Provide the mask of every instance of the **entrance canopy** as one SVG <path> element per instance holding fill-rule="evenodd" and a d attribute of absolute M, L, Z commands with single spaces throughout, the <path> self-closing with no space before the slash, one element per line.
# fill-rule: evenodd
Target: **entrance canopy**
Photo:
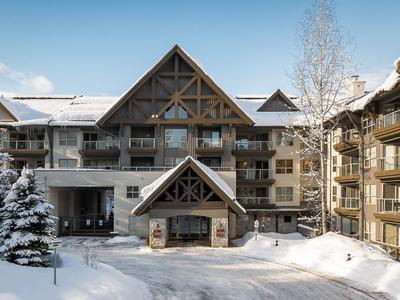
<path fill-rule="evenodd" d="M 185 160 L 175 167 L 164 174 L 151 184 L 143 188 L 140 195 L 143 200 L 132 210 L 133 214 L 138 216 L 148 212 L 152 208 L 170 209 L 191 208 L 203 208 L 214 209 L 229 208 L 235 213 L 239 215 L 246 213 L 245 209 L 236 201 L 234 192 L 229 186 L 217 173 L 198 161 L 189 156 Z"/>

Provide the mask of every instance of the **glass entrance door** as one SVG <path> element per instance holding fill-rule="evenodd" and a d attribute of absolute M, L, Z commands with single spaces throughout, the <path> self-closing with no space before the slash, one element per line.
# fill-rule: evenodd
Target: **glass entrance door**
<path fill-rule="evenodd" d="M 174 217 L 169 217 L 169 239 L 185 239 L 189 240 L 198 239 L 208 239 L 210 235 L 210 218 L 197 216 L 178 216 Z"/>

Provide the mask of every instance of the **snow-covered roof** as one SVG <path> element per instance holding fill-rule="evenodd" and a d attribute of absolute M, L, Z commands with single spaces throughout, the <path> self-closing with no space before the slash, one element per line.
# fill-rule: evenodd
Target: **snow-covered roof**
<path fill-rule="evenodd" d="M 394 69 L 386 79 L 384 82 L 371 92 L 356 99 L 353 99 L 347 103 L 350 110 L 353 111 L 361 110 L 369 103 L 378 95 L 384 92 L 388 92 L 400 84 L 400 56 L 394 63 Z"/>
<path fill-rule="evenodd" d="M 237 202 L 235 198 L 235 194 L 230 186 L 214 171 L 191 156 L 187 156 L 184 160 L 175 167 L 165 173 L 149 185 L 148 185 L 141 189 L 140 198 L 141 196 L 142 200 L 137 206 L 133 208 L 132 213 L 133 214 L 137 213 L 139 210 L 143 209 L 145 205 L 149 200 L 160 188 L 164 186 L 173 175 L 179 172 L 186 164 L 192 163 L 199 167 L 202 173 L 206 176 L 231 200 L 231 204 L 235 206 L 239 210 L 243 213 L 246 213 L 246 210 Z"/>
<path fill-rule="evenodd" d="M 114 104 L 120 97 L 113 97 L 103 96 L 99 97 L 81 96 L 19 96 L 8 98 L 1 97 L 0 101 L 13 115 L 19 121 L 13 122 L 2 122 L 11 125 L 15 126 L 34 125 L 39 125 L 68 126 L 93 126 L 100 116 Z"/>

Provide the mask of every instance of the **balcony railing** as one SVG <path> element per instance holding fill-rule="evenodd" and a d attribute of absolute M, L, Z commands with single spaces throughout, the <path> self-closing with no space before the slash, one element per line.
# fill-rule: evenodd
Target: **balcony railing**
<path fill-rule="evenodd" d="M 378 159 L 378 166 L 380 171 L 386 171 L 400 169 L 400 155 L 394 155 L 396 156 L 385 157 Z"/>
<path fill-rule="evenodd" d="M 268 179 L 272 179 L 272 170 L 266 169 L 236 169 L 236 174 L 237 180 L 257 180 Z"/>
<path fill-rule="evenodd" d="M 351 129 L 336 135 L 334 136 L 333 137 L 333 142 L 334 144 L 350 142 L 350 141 L 359 139 L 359 135 L 358 131 L 354 129 Z"/>
<path fill-rule="evenodd" d="M 16 140 L 12 141 L 8 140 L 2 140 L 0 145 L 1 149 L 25 150 L 42 150 L 46 149 L 47 145 L 46 141 L 42 140 Z"/>
<path fill-rule="evenodd" d="M 176 136 L 176 137 L 165 140 L 165 147 L 168 148 L 187 148 L 187 142 L 188 144 L 187 137 L 181 136 Z"/>
<path fill-rule="evenodd" d="M 354 209 L 359 209 L 359 198 L 347 197 L 343 198 L 339 198 L 339 207 L 343 208 Z"/>
<path fill-rule="evenodd" d="M 96 166 L 85 166 L 81 167 L 84 169 L 88 169 L 103 170 L 109 170 L 118 171 L 120 170 L 120 166 L 118 165 L 104 165 L 102 166 L 98 165 Z"/>
<path fill-rule="evenodd" d="M 120 142 L 118 141 L 83 141 L 83 149 L 86 150 L 119 150 L 120 148 Z"/>
<path fill-rule="evenodd" d="M 197 138 L 196 141 L 196 146 L 197 148 L 208 149 L 222 148 L 223 146 L 222 138 Z"/>
<path fill-rule="evenodd" d="M 337 167 L 338 169 L 338 176 L 347 176 L 358 175 L 360 171 L 359 170 L 359 164 L 357 163 L 352 163 L 354 164 L 349 164 L 343 165 L 339 167 Z"/>
<path fill-rule="evenodd" d="M 242 205 L 246 207 L 247 206 L 264 206 L 270 204 L 270 198 L 268 197 L 237 197 L 236 200 Z"/>
<path fill-rule="evenodd" d="M 235 144 L 235 150 L 246 151 L 246 150 L 253 151 L 269 151 L 274 150 L 274 143 L 271 141 L 236 141 Z"/>
<path fill-rule="evenodd" d="M 382 198 L 381 198 L 377 200 L 379 204 L 378 207 L 378 212 L 383 213 L 396 214 L 400 214 L 400 199 Z"/>
<path fill-rule="evenodd" d="M 172 166 L 124 166 L 123 168 L 122 166 L 122 171 L 131 171 L 142 172 L 155 171 L 162 172 L 167 171 L 173 168 Z"/>
<path fill-rule="evenodd" d="M 132 148 L 155 148 L 155 138 L 130 138 L 129 141 L 129 147 Z"/>
<path fill-rule="evenodd" d="M 388 126 L 395 125 L 399 125 L 400 123 L 400 110 L 398 110 L 387 114 L 380 117 L 376 120 L 377 128 L 380 129 L 381 129 Z"/>

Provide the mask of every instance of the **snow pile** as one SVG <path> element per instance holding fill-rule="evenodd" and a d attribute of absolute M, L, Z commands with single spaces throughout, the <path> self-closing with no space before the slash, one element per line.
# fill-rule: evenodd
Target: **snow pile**
<path fill-rule="evenodd" d="M 140 238 L 136 236 L 126 236 L 124 237 L 120 236 L 116 236 L 106 241 L 105 243 L 110 245 L 123 244 L 128 244 L 134 246 L 146 245 L 146 240 Z"/>
<path fill-rule="evenodd" d="M 0 299 L 39 299 L 44 300 L 49 299 L 73 299 L 78 300 L 83 299 L 88 300 L 93 299 L 150 299 L 150 294 L 146 284 L 132 277 L 123 274 L 110 266 L 100 263 L 97 270 L 89 267 L 84 263 L 82 258 L 71 255 L 61 254 L 62 266 L 57 269 L 57 286 L 53 285 L 53 268 L 36 268 L 20 266 L 6 262 L 0 260 L 0 272 L 8 275 L 1 278 L 0 285 Z"/>
<path fill-rule="evenodd" d="M 400 263 L 392 259 L 388 254 L 378 247 L 357 240 L 333 233 L 328 233 L 322 236 L 310 239 L 306 239 L 297 233 L 287 235 L 272 233 L 259 234 L 257 242 L 254 237 L 254 233 L 248 233 L 241 239 L 233 241 L 234 245 L 241 246 L 238 251 L 243 255 L 271 260 L 287 264 L 293 264 L 314 272 L 326 274 L 344 278 L 355 283 L 361 287 L 378 292 L 385 292 L 396 298 L 400 297 L 400 286 L 397 281 L 400 277 Z M 351 260 L 347 260 L 348 254 L 351 254 Z M 275 240 L 278 240 L 278 246 L 275 246 Z"/>

